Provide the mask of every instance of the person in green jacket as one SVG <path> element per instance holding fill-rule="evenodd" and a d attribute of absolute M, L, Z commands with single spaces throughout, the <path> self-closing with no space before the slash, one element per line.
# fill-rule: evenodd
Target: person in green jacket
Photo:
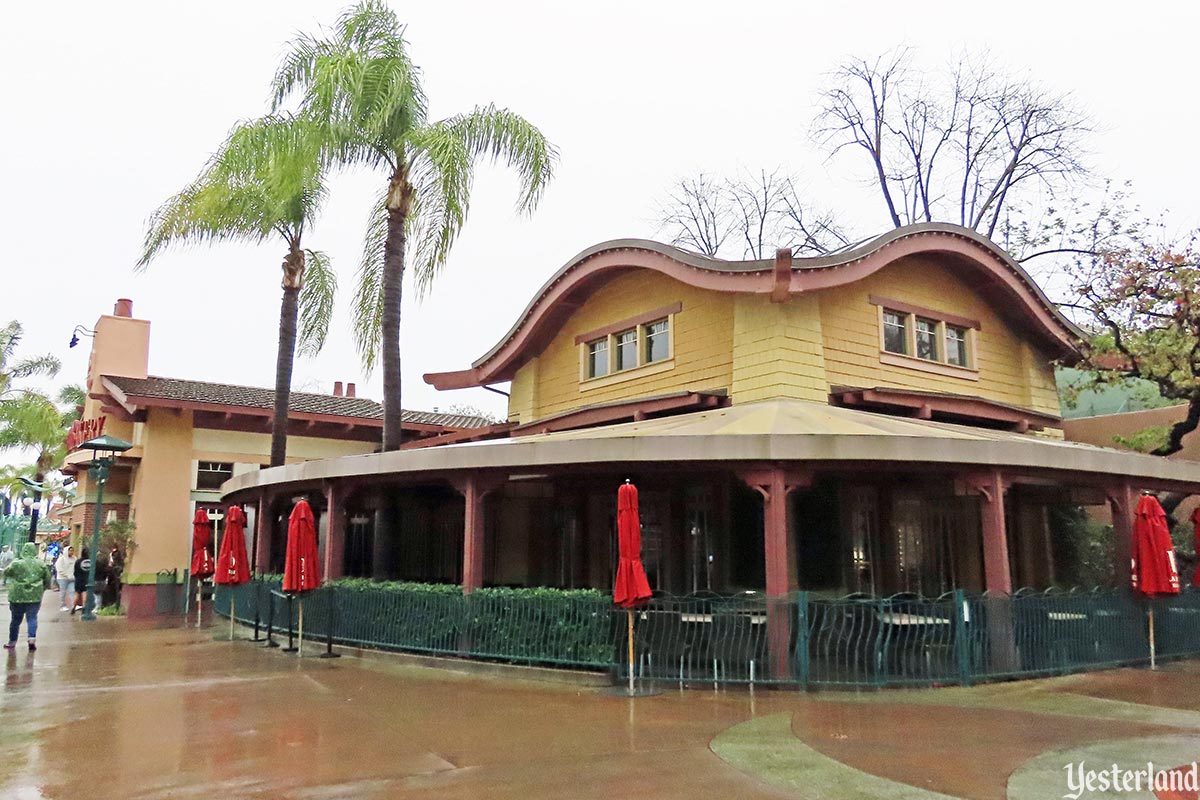
<path fill-rule="evenodd" d="M 50 568 L 39 558 L 36 544 L 28 542 L 21 546 L 20 557 L 3 572 L 8 581 L 8 595 L 10 603 L 11 617 L 8 642 L 3 647 L 10 650 L 15 648 L 22 619 L 26 620 L 28 645 L 30 650 L 36 650 L 37 617 L 43 595 L 51 584 Z"/>

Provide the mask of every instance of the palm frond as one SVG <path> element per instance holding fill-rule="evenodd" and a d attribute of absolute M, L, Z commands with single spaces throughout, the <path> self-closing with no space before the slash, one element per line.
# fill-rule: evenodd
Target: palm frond
<path fill-rule="evenodd" d="M 539 129 L 520 115 L 507 109 L 499 109 L 490 104 L 475 109 L 469 113 L 445 121 L 463 140 L 465 146 L 473 157 L 489 157 L 494 161 L 502 161 L 517 173 L 522 184 L 517 206 L 520 213 L 528 213 L 535 209 L 553 175 L 559 153 Z"/>
<path fill-rule="evenodd" d="M 51 450 L 61 446 L 67 431 L 63 424 L 61 411 L 47 398 L 39 394 L 30 392 L 17 395 L 0 402 L 0 450 L 16 448 L 32 448 L 40 451 Z"/>
<path fill-rule="evenodd" d="M 155 256 L 170 245 L 193 245 L 221 241 L 259 243 L 277 234 L 290 244 L 299 237 L 301 229 L 315 219 L 326 197 L 322 160 L 323 130 L 310 121 L 286 116 L 271 116 L 238 124 L 195 181 L 160 207 L 151 218 L 137 269 L 144 270 Z"/>
<path fill-rule="evenodd" d="M 7 370 L 9 376 L 15 379 L 39 376 L 52 377 L 56 375 L 61 368 L 61 360 L 51 355 L 47 354 L 40 356 L 27 358 L 16 362 Z"/>
<path fill-rule="evenodd" d="M 365 0 L 347 10 L 326 38 L 303 36 L 294 39 L 272 84 L 272 107 L 277 111 L 295 95 L 298 112 L 321 126 L 327 140 L 326 163 L 359 164 L 374 167 L 386 162 L 394 166 L 394 154 L 410 130 L 420 127 L 425 120 L 427 104 L 417 67 L 410 61 L 402 28 L 394 12 L 379 0 Z"/>
<path fill-rule="evenodd" d="M 314 356 L 322 350 L 332 319 L 333 308 L 337 290 L 337 279 L 327 254 L 319 251 L 305 250 L 305 262 L 304 281 L 299 298 L 299 317 L 298 348 L 301 355 Z"/>
<path fill-rule="evenodd" d="M 388 231 L 388 214 L 385 204 L 385 197 L 381 196 L 373 206 L 364 237 L 364 245 L 358 273 L 352 312 L 354 339 L 365 374 L 368 377 L 379 359 L 383 317 L 382 289 L 384 266 L 384 253 Z"/>

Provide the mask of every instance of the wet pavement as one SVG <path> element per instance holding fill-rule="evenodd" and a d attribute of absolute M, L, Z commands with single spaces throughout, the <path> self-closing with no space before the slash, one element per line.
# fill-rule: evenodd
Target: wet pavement
<path fill-rule="evenodd" d="M 168 628 L 105 617 L 88 624 L 57 611 L 57 605 L 44 607 L 38 652 L 5 652 L 0 708 L 0 798 L 419 798 L 807 798 L 868 797 L 1061 798 L 1067 791 L 1063 767 L 1073 759 L 1154 760 L 1166 768 L 1200 757 L 1200 664 L 1172 664 L 1159 671 L 1129 670 L 965 689 L 811 694 L 776 691 L 668 690 L 657 696 L 628 700 L 588 687 L 451 673 L 379 659 L 300 659 L 244 641 L 214 641 L 226 628 Z"/>

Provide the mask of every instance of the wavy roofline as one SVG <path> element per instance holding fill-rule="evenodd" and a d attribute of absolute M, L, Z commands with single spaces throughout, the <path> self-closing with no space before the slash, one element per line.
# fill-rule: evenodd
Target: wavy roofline
<path fill-rule="evenodd" d="M 1013 297 L 1015 307 L 1058 356 L 1073 355 L 1084 333 L 1057 309 L 1027 272 L 1000 247 L 972 229 L 946 223 L 924 223 L 894 229 L 826 256 L 791 258 L 790 275 L 777 275 L 775 259 L 731 261 L 694 253 L 651 240 L 628 238 L 594 244 L 572 257 L 539 289 L 501 340 L 465 370 L 425 374 L 424 380 L 438 389 L 466 388 L 510 379 L 529 354 L 525 352 L 530 344 L 546 336 L 548 328 L 556 328 L 567 315 L 557 312 L 561 302 L 580 286 L 608 272 L 638 268 L 654 270 L 698 288 L 735 293 L 772 294 L 782 291 L 789 295 L 832 288 L 861 280 L 899 259 L 924 253 L 950 255 L 966 260 L 993 279 Z"/>

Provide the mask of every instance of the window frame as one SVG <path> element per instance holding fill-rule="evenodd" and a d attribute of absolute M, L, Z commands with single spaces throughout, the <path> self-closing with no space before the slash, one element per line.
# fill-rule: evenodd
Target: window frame
<path fill-rule="evenodd" d="M 579 347 L 580 373 L 579 377 L 581 389 L 586 389 L 612 382 L 625 380 L 674 368 L 674 347 L 676 314 L 683 309 L 680 302 L 594 331 L 576 336 L 575 340 Z M 650 336 L 651 327 L 658 324 L 664 324 L 666 341 L 666 354 L 654 361 L 649 360 Z M 607 349 L 607 372 L 595 375 L 592 366 L 592 349 L 602 343 Z M 623 346 L 632 347 L 636 362 L 627 366 L 620 362 L 618 352 L 622 344 L 620 340 L 632 333 L 636 335 L 633 342 L 625 342 Z"/>
<path fill-rule="evenodd" d="M 978 321 L 954 314 L 926 308 L 899 300 L 871 295 L 868 301 L 877 307 L 879 359 L 881 363 L 972 380 L 980 380 L 977 360 L 977 337 L 982 326 Z M 919 322 L 932 323 L 934 328 L 935 359 L 919 356 L 917 326 Z M 900 353 L 887 347 L 887 328 L 894 326 L 887 322 L 887 314 L 902 318 L 906 352 Z M 949 361 L 948 332 L 951 328 L 965 333 L 964 349 L 966 364 L 956 364 Z"/>
<path fill-rule="evenodd" d="M 196 491 L 217 491 L 223 483 L 233 477 L 235 464 L 231 462 L 216 462 L 208 460 L 198 460 L 195 472 L 193 486 Z M 216 475 L 225 475 L 225 477 L 214 486 L 206 486 L 201 483 L 201 474 L 209 476 Z M 221 469 L 213 469 L 212 466 L 221 467 L 228 467 L 228 471 Z M 208 465 L 208 470 L 204 467 Z"/>
<path fill-rule="evenodd" d="M 882 351 L 896 355 L 910 356 L 913 350 L 910 341 L 910 333 L 909 316 L 903 312 L 888 308 L 881 308 L 881 339 L 880 346 Z M 903 349 L 898 351 L 888 348 L 888 328 L 899 328 Z M 898 325 L 887 321 L 890 314 L 896 316 L 900 321 Z"/>
<path fill-rule="evenodd" d="M 610 336 L 595 339 L 584 344 L 583 348 L 584 354 L 584 372 L 587 380 L 596 379 L 606 377 L 612 373 L 611 366 L 613 359 Z M 602 361 L 597 358 L 601 347 L 605 353 L 602 360 L 604 371 L 599 373 L 595 368 Z"/>

